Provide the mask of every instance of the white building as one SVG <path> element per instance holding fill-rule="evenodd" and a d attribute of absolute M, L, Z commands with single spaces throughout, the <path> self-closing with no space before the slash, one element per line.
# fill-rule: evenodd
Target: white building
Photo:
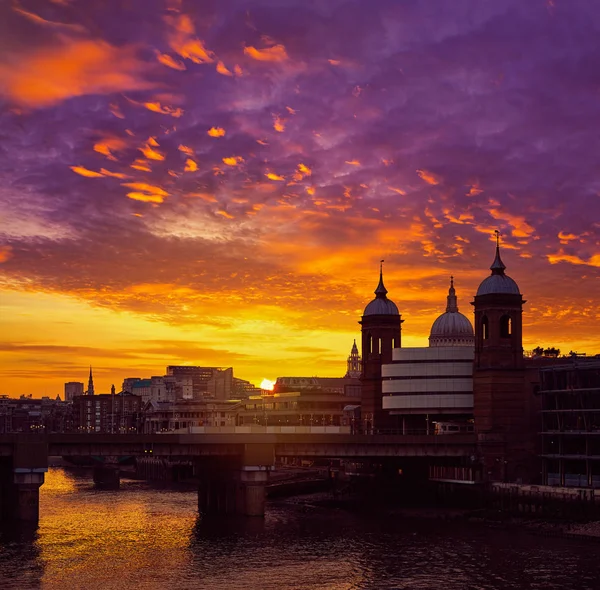
<path fill-rule="evenodd" d="M 382 365 L 382 377 L 383 409 L 398 417 L 398 424 L 405 434 L 434 433 L 438 422 L 445 421 L 467 424 L 473 415 L 473 380 L 474 334 L 470 321 L 458 311 L 457 300 L 452 277 L 446 312 L 437 318 L 432 327 L 428 347 L 393 348 L 392 363 Z"/>

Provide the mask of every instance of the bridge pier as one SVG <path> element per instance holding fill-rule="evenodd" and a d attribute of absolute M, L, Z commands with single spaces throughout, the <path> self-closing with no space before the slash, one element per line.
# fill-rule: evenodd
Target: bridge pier
<path fill-rule="evenodd" d="M 274 464 L 274 444 L 251 443 L 244 445 L 241 455 L 234 457 L 206 457 L 196 462 L 196 470 L 199 476 L 198 505 L 199 513 L 204 515 L 235 514 L 246 516 L 264 516 L 265 510 L 266 488 L 269 477 L 269 473 Z"/>
<path fill-rule="evenodd" d="M 47 444 L 19 439 L 18 444 L 14 444 L 12 457 L 0 462 L 0 520 L 36 524 L 39 520 L 39 489 L 44 482 L 44 477 L 47 470 Z"/>
<path fill-rule="evenodd" d="M 204 515 L 230 515 L 234 514 L 246 516 L 264 516 L 265 511 L 266 489 L 268 482 L 269 471 L 265 468 L 256 466 L 239 470 L 231 470 L 206 473 L 201 476 L 198 491 L 198 512 Z"/>
<path fill-rule="evenodd" d="M 237 512 L 246 516 L 258 516 L 263 517 L 265 513 L 266 487 L 268 483 L 269 471 L 258 468 L 251 468 L 245 467 L 240 473 L 240 481 L 238 486 L 237 503 Z"/>
<path fill-rule="evenodd" d="M 103 463 L 95 466 L 93 473 L 93 480 L 96 487 L 101 490 L 118 490 L 120 487 L 120 476 L 118 464 L 107 464 Z"/>

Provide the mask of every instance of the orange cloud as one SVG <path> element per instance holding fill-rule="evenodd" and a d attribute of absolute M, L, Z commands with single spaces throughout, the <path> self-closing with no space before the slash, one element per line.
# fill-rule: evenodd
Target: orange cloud
<path fill-rule="evenodd" d="M 274 129 L 279 132 L 283 132 L 285 129 L 285 120 L 283 119 L 278 115 L 273 115 L 274 120 L 273 125 Z"/>
<path fill-rule="evenodd" d="M 361 166 L 361 162 L 355 159 L 354 160 L 346 161 L 344 162 L 347 164 L 355 166 Z"/>
<path fill-rule="evenodd" d="M 332 65 L 337 66 L 341 64 L 341 62 L 340 60 L 330 59 L 327 61 Z"/>
<path fill-rule="evenodd" d="M 226 165 L 231 166 L 236 166 L 243 162 L 245 160 L 240 156 L 233 156 L 231 157 L 224 157 L 222 160 Z"/>
<path fill-rule="evenodd" d="M 227 68 L 222 61 L 218 61 L 216 68 L 216 71 L 221 74 L 227 76 L 233 76 L 234 74 L 229 70 Z"/>
<path fill-rule="evenodd" d="M 175 17 L 170 16 L 165 19 L 172 25 L 169 35 L 169 44 L 172 50 L 179 54 L 182 58 L 189 59 L 195 63 L 201 64 L 212 63 L 215 61 L 215 54 L 211 51 L 207 50 L 202 41 L 194 36 L 195 28 L 189 16 L 184 14 Z"/>
<path fill-rule="evenodd" d="M 96 142 L 93 147 L 94 151 L 106 156 L 109 160 L 115 161 L 117 160 L 112 151 L 118 151 L 126 148 L 128 144 L 126 141 L 115 136 L 107 136 Z"/>
<path fill-rule="evenodd" d="M 131 199 L 145 202 L 162 203 L 165 197 L 169 196 L 167 192 L 160 187 L 141 182 L 134 182 L 132 183 L 124 183 L 121 185 L 134 190 L 135 191 L 127 193 L 127 197 Z"/>
<path fill-rule="evenodd" d="M 0 246 L 0 263 L 2 263 L 8 261 L 13 256 L 12 247 L 8 245 L 4 245 L 6 246 Z"/>
<path fill-rule="evenodd" d="M 433 173 L 426 170 L 417 170 L 417 174 L 427 183 L 431 185 L 439 185 L 441 180 L 439 176 Z"/>
<path fill-rule="evenodd" d="M 178 118 L 184 113 L 183 109 L 179 108 L 170 107 L 166 105 L 162 105 L 159 101 L 154 102 L 148 102 L 142 103 L 148 110 L 162 114 L 170 115 L 170 116 Z"/>
<path fill-rule="evenodd" d="M 179 71 L 185 71 L 186 67 L 184 63 L 174 59 L 174 58 L 167 54 L 157 53 L 157 58 L 159 62 L 166 66 Z"/>
<path fill-rule="evenodd" d="M 101 167 L 100 172 L 101 174 L 108 177 L 112 177 L 122 179 L 128 178 L 128 175 L 127 175 L 120 173 L 112 172 Z"/>
<path fill-rule="evenodd" d="M 128 46 L 118 48 L 99 40 L 74 40 L 61 36 L 61 43 L 57 47 L 41 49 L 24 53 L 8 65 L 4 64 L 0 65 L 0 91 L 14 101 L 26 107 L 47 107 L 73 97 L 94 94 L 108 94 L 121 91 L 148 89 L 155 85 L 139 77 L 147 68 L 145 63 L 137 59 L 134 50 Z"/>
<path fill-rule="evenodd" d="M 218 214 L 229 219 L 233 219 L 235 217 L 232 215 L 224 210 L 218 210 L 217 213 Z"/>
<path fill-rule="evenodd" d="M 298 171 L 305 175 L 305 176 L 309 176 L 312 174 L 312 170 L 309 167 L 302 163 L 301 162 L 298 166 Z"/>
<path fill-rule="evenodd" d="M 82 176 L 90 178 L 94 178 L 103 177 L 104 175 L 100 173 L 90 170 L 82 166 L 70 166 L 71 169 L 76 173 Z"/>
<path fill-rule="evenodd" d="M 512 226 L 512 234 L 514 237 L 523 238 L 529 237 L 535 233 L 535 229 L 528 224 L 522 216 L 512 215 L 507 212 L 502 212 L 497 209 L 490 209 L 489 212 L 492 217 L 497 220 L 505 221 Z"/>
<path fill-rule="evenodd" d="M 265 176 L 271 180 L 278 181 L 283 181 L 286 179 L 282 176 L 278 175 L 274 173 L 269 173 L 271 172 L 265 174 Z"/>
<path fill-rule="evenodd" d="M 575 234 L 563 232 L 562 230 L 558 232 L 558 237 L 559 239 L 561 244 L 568 244 L 570 241 L 579 240 L 579 236 L 575 235 Z"/>
<path fill-rule="evenodd" d="M 244 53 L 255 60 L 269 62 L 279 62 L 287 60 L 288 56 L 284 46 L 280 44 L 268 48 L 258 49 L 252 46 L 246 47 L 244 49 Z"/>
<path fill-rule="evenodd" d="M 226 132 L 223 128 L 219 127 L 211 127 L 207 132 L 208 135 L 212 137 L 223 137 L 226 133 Z"/>
<path fill-rule="evenodd" d="M 130 166 L 130 167 L 141 171 L 150 172 L 151 170 L 146 160 L 140 159 L 136 159 Z"/>
<path fill-rule="evenodd" d="M 142 182 L 134 182 L 130 183 L 124 183 L 121 185 L 136 190 L 143 191 L 156 194 L 159 194 L 163 196 L 168 196 L 168 193 L 159 187 Z"/>
<path fill-rule="evenodd" d="M 138 148 L 144 155 L 147 159 L 161 161 L 165 159 L 165 156 L 159 151 L 152 148 L 159 145 L 154 138 L 150 137 L 144 147 Z"/>
<path fill-rule="evenodd" d="M 578 256 L 565 254 L 561 249 L 559 252 L 555 254 L 550 254 L 546 256 L 548 260 L 551 264 L 556 264 L 560 262 L 567 262 L 576 265 L 587 265 L 600 268 L 600 254 L 594 254 L 587 262 Z"/>
<path fill-rule="evenodd" d="M 129 192 L 126 196 L 131 199 L 144 202 L 148 202 L 155 203 L 159 204 L 164 202 L 164 198 L 160 195 L 155 195 L 137 192 Z"/>
<path fill-rule="evenodd" d="M 193 160 L 189 158 L 186 161 L 184 171 L 187 172 L 194 172 L 198 170 L 198 168 L 197 163 Z"/>
<path fill-rule="evenodd" d="M 402 190 L 402 189 L 390 186 L 388 186 L 388 189 L 399 194 L 403 196 L 406 195 L 406 191 Z"/>
<path fill-rule="evenodd" d="M 182 144 L 181 143 L 178 147 L 179 151 L 191 156 L 195 154 L 194 153 L 193 149 L 189 147 Z"/>

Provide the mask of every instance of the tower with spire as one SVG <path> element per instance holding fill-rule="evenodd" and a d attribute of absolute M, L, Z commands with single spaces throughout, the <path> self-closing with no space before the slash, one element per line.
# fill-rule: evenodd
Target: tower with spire
<path fill-rule="evenodd" d="M 347 360 L 347 371 L 344 378 L 360 378 L 362 370 L 362 363 L 361 359 L 355 339 L 353 345 L 351 349 L 350 355 Z"/>
<path fill-rule="evenodd" d="M 92 368 L 90 364 L 90 367 L 88 383 L 87 395 L 94 395 L 94 385 L 93 381 Z"/>
<path fill-rule="evenodd" d="M 361 416 L 363 431 L 368 432 L 391 427 L 391 419 L 388 413 L 383 411 L 382 402 L 382 364 L 392 363 L 392 350 L 401 346 L 401 326 L 402 320 L 397 305 L 386 296 L 388 292 L 383 282 L 383 260 L 381 260 L 379 282 L 375 291 L 375 298 L 366 307 L 360 322 L 362 335 L 362 363 L 361 382 L 362 386 L 361 403 Z"/>
<path fill-rule="evenodd" d="M 525 302 L 516 282 L 504 272 L 506 267 L 501 258 L 499 233 L 496 229 L 496 242 L 495 257 L 490 268 L 491 273 L 479 286 L 473 302 L 475 321 L 475 347 L 473 381 L 474 415 L 475 429 L 478 440 L 478 453 L 481 459 L 484 478 L 490 481 L 514 481 L 525 480 L 528 474 L 537 472 L 531 467 L 536 462 L 534 437 L 529 437 L 531 412 L 529 406 L 531 402 L 526 383 L 522 341 L 522 310 Z"/>

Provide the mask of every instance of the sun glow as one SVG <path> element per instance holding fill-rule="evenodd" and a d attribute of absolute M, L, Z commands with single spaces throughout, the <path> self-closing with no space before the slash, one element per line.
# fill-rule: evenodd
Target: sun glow
<path fill-rule="evenodd" d="M 266 379 L 263 379 L 259 387 L 263 390 L 272 391 L 274 388 L 275 383 L 272 381 L 265 378 Z"/>

